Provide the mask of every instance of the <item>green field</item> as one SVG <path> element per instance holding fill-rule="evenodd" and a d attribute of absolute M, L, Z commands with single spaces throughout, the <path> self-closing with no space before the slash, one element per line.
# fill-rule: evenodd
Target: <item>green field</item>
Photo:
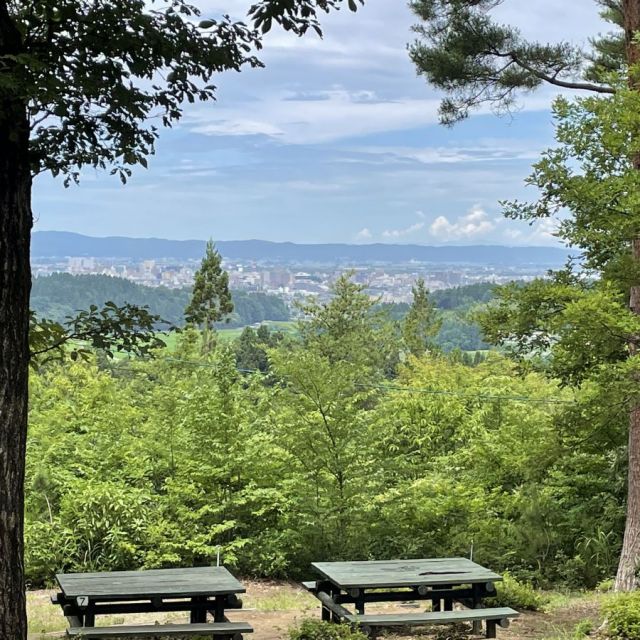
<path fill-rule="evenodd" d="M 260 324 L 266 325 L 271 329 L 291 334 L 296 332 L 297 321 L 266 321 Z M 217 329 L 218 337 L 222 343 L 228 343 L 240 337 L 245 327 L 240 327 L 236 328 L 227 328 Z M 170 332 L 172 333 L 165 333 L 162 338 L 166 343 L 169 350 L 175 349 L 179 333 Z"/>

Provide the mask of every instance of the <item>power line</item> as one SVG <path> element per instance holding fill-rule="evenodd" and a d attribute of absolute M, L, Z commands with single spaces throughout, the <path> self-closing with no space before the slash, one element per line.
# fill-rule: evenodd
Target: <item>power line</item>
<path fill-rule="evenodd" d="M 497 395 L 436 389 L 425 387 L 414 387 L 386 384 L 370 384 L 358 383 L 354 386 L 361 388 L 375 389 L 385 391 L 394 391 L 417 394 L 458 397 L 482 401 L 500 402 L 507 401 L 546 405 L 566 405 L 575 404 L 575 400 L 565 400 L 553 398 L 537 398 L 520 395 Z M 219 365 L 213 363 L 201 362 L 167 356 L 160 359 L 169 362 L 175 362 L 192 366 L 219 369 Z M 146 372 L 133 370 L 127 367 L 110 367 L 110 370 L 120 370 L 135 374 L 145 374 Z M 265 373 L 257 369 L 236 368 L 237 372 L 250 374 L 257 373 Z M 152 358 L 144 358 L 144 360 L 152 360 Z"/>

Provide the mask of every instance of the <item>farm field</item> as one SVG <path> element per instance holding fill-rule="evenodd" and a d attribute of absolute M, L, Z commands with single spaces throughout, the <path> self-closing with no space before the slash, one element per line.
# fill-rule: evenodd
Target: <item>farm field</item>
<path fill-rule="evenodd" d="M 288 630 L 307 617 L 319 618 L 318 604 L 316 599 L 294 583 L 277 581 L 243 581 L 247 588 L 247 593 L 243 596 L 244 610 L 231 612 L 232 619 L 248 621 L 254 628 L 254 634 L 244 637 L 252 640 L 277 640 L 287 637 Z M 574 631 L 577 624 L 589 619 L 595 627 L 599 622 L 599 605 L 606 595 L 590 592 L 573 594 L 549 593 L 549 603 L 543 612 L 525 612 L 506 630 L 498 629 L 498 638 L 504 640 L 567 640 L 575 637 Z M 53 591 L 39 590 L 28 593 L 29 631 L 29 640 L 56 640 L 65 637 L 66 622 L 59 608 L 50 604 L 49 598 Z M 442 630 L 448 627 L 434 627 L 415 630 L 409 636 L 405 630 L 401 636 L 405 638 L 422 637 L 454 638 L 462 634 L 457 633 L 442 635 Z M 126 617 L 129 622 L 161 623 L 181 620 L 178 614 L 158 616 L 148 614 Z M 408 602 L 391 605 L 370 606 L 370 611 L 384 613 L 403 612 L 420 605 Z M 124 622 L 122 617 L 105 618 L 103 623 L 118 624 Z M 384 636 L 390 638 L 396 637 L 395 633 L 387 632 Z"/>
<path fill-rule="evenodd" d="M 296 330 L 297 321 L 266 321 L 259 324 L 267 325 L 271 330 L 280 331 L 284 333 L 294 333 Z M 240 337 L 245 327 L 237 327 L 233 328 L 221 328 L 217 329 L 218 339 L 223 343 L 228 343 Z M 165 333 L 162 338 L 167 345 L 167 349 L 171 350 L 175 348 L 177 340 L 179 334 L 171 332 L 172 333 Z"/>

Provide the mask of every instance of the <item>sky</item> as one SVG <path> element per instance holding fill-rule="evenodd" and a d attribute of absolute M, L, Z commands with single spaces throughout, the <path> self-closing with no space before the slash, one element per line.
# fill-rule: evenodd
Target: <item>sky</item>
<path fill-rule="evenodd" d="M 187 106 L 180 124 L 162 132 L 148 169 L 137 168 L 125 187 L 107 173 L 84 171 L 80 185 L 65 189 L 60 179 L 37 177 L 34 192 L 35 230 L 67 230 L 89 235 L 231 240 L 256 239 L 313 243 L 368 243 L 558 245 L 548 220 L 534 226 L 502 218 L 500 199 L 534 199 L 536 194 L 523 182 L 541 151 L 554 143 L 550 104 L 557 92 L 546 88 L 523 98 L 517 112 L 505 118 L 482 112 L 450 129 L 438 124 L 437 111 L 442 96 L 417 75 L 406 51 L 415 19 L 404 0 L 369 0 L 356 14 L 344 10 L 323 18 L 324 39 L 309 34 L 300 40 L 284 32 L 269 33 L 261 57 L 267 68 L 217 76 L 218 101 Z M 593 0 L 505 0 L 496 11 L 501 21 L 518 26 L 526 37 L 549 41 L 565 39 L 587 47 L 589 37 L 605 30 Z M 227 13 L 241 19 L 251 0 L 192 0 L 208 17 Z"/>

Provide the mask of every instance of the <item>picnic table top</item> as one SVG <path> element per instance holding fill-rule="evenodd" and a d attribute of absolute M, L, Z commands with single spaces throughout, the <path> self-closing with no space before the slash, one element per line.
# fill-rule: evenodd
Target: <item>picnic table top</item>
<path fill-rule="evenodd" d="M 312 563 L 312 567 L 322 576 L 337 586 L 344 589 L 355 588 L 383 588 L 467 584 L 500 581 L 501 576 L 465 558 L 435 558 L 433 559 L 420 559 L 377 561 L 331 562 Z"/>
<path fill-rule="evenodd" d="M 224 567 L 197 567 L 138 571 L 117 571 L 113 572 L 56 574 L 56 579 L 66 597 L 75 598 L 84 596 L 92 600 L 129 600 L 158 597 L 177 598 L 185 598 L 197 596 L 210 596 L 242 593 L 246 591 L 240 582 Z"/>

